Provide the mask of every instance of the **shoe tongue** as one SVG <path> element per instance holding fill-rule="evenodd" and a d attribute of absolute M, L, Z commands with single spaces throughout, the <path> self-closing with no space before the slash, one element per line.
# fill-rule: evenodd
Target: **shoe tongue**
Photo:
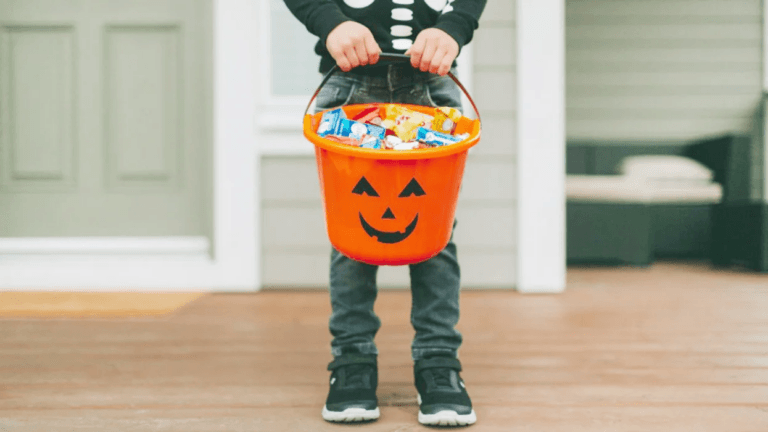
<path fill-rule="evenodd" d="M 451 381 L 452 370 L 448 368 L 433 368 L 432 371 L 434 382 L 437 388 L 448 388 L 453 389 L 454 387 L 452 380 Z"/>
<path fill-rule="evenodd" d="M 345 386 L 368 387 L 369 383 L 368 384 L 369 378 L 368 380 L 370 366 L 362 364 L 355 364 L 345 367 Z"/>

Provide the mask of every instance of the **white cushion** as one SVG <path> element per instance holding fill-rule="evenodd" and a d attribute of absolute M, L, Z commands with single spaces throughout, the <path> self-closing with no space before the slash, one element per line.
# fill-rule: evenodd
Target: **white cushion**
<path fill-rule="evenodd" d="M 722 199 L 722 189 L 720 184 L 709 182 L 692 182 L 688 181 L 674 182 L 665 182 L 647 181 L 621 176 L 566 175 L 566 193 L 568 201 L 581 202 L 646 203 L 646 204 L 657 203 L 699 204 L 716 203 Z"/>
<path fill-rule="evenodd" d="M 633 156 L 623 159 L 619 166 L 619 173 L 630 178 L 654 182 L 659 181 L 684 181 L 711 182 L 713 178 L 713 172 L 705 166 L 696 161 L 686 157 L 671 155 L 643 155 L 639 156 Z"/>

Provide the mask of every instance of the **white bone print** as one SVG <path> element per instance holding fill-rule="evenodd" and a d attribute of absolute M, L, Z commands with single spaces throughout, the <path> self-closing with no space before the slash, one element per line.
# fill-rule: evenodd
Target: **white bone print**
<path fill-rule="evenodd" d="M 408 50 L 412 45 L 414 40 L 407 38 L 413 36 L 413 27 L 408 25 L 395 25 L 391 27 L 391 35 L 395 37 L 392 41 L 392 46 L 394 50 L 403 51 Z M 398 21 L 413 21 L 413 11 L 405 7 L 397 7 L 392 9 L 392 19 Z M 395 5 L 408 6 L 413 4 L 415 0 L 391 0 Z"/>
<path fill-rule="evenodd" d="M 353 8 L 357 8 L 358 9 L 366 7 L 372 4 L 375 0 L 344 0 L 345 4 Z"/>
<path fill-rule="evenodd" d="M 392 10 L 392 19 L 399 21 L 411 21 L 413 18 L 413 11 L 409 9 L 403 8 L 396 8 Z"/>
<path fill-rule="evenodd" d="M 440 11 L 443 10 L 448 2 L 447 0 L 424 0 L 427 5 L 431 8 L 436 11 Z"/>
<path fill-rule="evenodd" d="M 409 26 L 405 25 L 395 25 L 391 27 L 391 33 L 393 36 L 400 37 L 407 37 L 411 36 L 413 32 L 413 28 Z"/>

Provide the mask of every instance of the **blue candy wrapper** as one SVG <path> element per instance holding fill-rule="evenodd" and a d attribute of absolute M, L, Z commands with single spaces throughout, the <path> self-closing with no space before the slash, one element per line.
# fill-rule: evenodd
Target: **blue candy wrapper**
<path fill-rule="evenodd" d="M 333 134 L 338 129 L 340 121 L 343 119 L 346 119 L 346 115 L 342 108 L 338 108 L 331 111 L 325 112 L 322 117 L 317 132 L 319 136 L 323 137 L 329 134 Z"/>
<path fill-rule="evenodd" d="M 318 127 L 317 134 L 322 137 L 329 135 L 333 135 L 343 137 L 350 137 L 360 139 L 365 135 L 373 136 L 384 140 L 386 130 L 382 127 L 355 121 L 347 119 L 343 110 L 339 108 L 334 110 L 324 113 Z"/>
<path fill-rule="evenodd" d="M 371 136 L 364 138 L 360 146 L 361 148 L 374 149 L 381 149 L 382 147 L 382 142 L 379 138 Z"/>
<path fill-rule="evenodd" d="M 361 138 L 365 135 L 375 136 L 380 139 L 384 139 L 386 130 L 382 127 L 370 124 L 363 123 L 347 119 L 341 119 L 337 129 L 335 135 L 347 137 Z"/>
<path fill-rule="evenodd" d="M 458 137 L 452 135 L 434 131 L 426 128 L 420 127 L 417 131 L 416 140 L 429 144 L 439 146 L 443 146 L 447 145 L 454 144 L 462 140 L 462 137 Z"/>

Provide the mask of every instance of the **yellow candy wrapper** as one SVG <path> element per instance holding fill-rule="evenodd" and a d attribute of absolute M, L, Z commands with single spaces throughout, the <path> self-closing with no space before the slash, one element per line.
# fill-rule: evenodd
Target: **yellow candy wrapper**
<path fill-rule="evenodd" d="M 431 127 L 434 117 L 397 105 L 386 105 L 384 108 L 385 114 L 385 118 L 382 122 L 382 126 L 395 132 L 398 137 L 404 141 L 410 141 L 414 139 L 419 127 Z"/>
<path fill-rule="evenodd" d="M 453 134 L 457 124 L 462 116 L 461 112 L 455 108 L 447 107 L 438 107 L 436 110 L 431 126 L 432 130 L 443 133 Z"/>

